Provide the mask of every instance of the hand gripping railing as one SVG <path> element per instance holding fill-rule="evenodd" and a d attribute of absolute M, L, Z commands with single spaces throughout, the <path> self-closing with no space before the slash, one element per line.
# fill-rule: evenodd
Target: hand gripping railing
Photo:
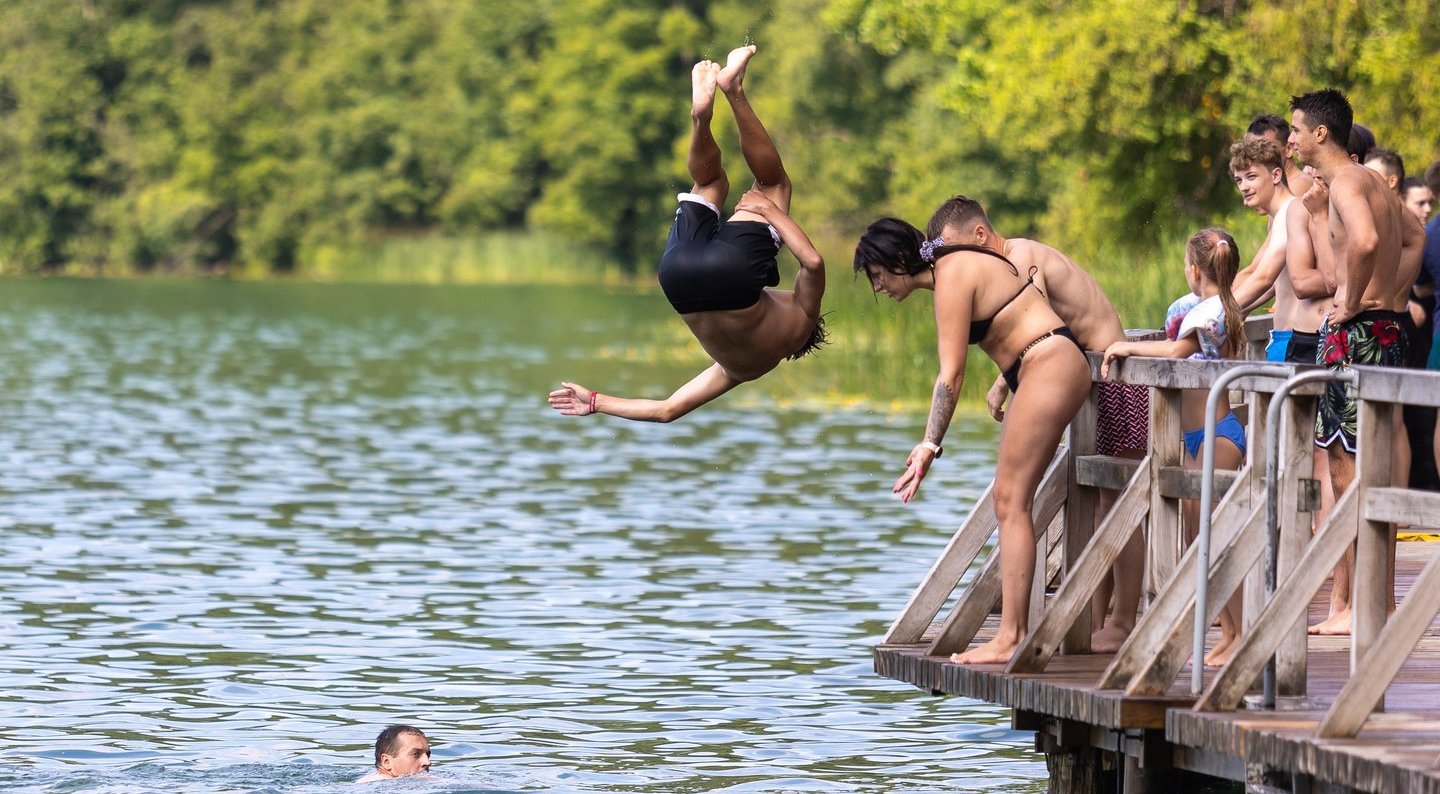
<path fill-rule="evenodd" d="M 1352 384 L 1357 383 L 1357 374 L 1353 371 L 1311 370 L 1291 377 L 1277 389 L 1268 408 L 1265 444 L 1267 457 L 1265 478 L 1266 490 L 1265 602 L 1269 602 L 1273 596 L 1277 582 L 1279 531 L 1277 490 L 1279 486 L 1280 432 L 1284 403 L 1295 388 L 1317 382 L 1337 381 Z M 1263 671 L 1263 707 L 1274 708 L 1276 701 L 1276 661 L 1273 655 Z"/>
<path fill-rule="evenodd" d="M 1204 641 L 1209 622 L 1205 620 L 1210 562 L 1210 541 L 1214 493 L 1214 463 L 1216 428 L 1216 414 L 1219 398 L 1234 380 L 1247 376 L 1287 378 L 1293 374 L 1293 367 L 1273 365 L 1249 365 L 1235 367 L 1224 372 L 1210 388 L 1206 403 L 1201 472 L 1200 523 L 1197 537 L 1195 611 L 1193 634 L 1191 693 L 1198 696 L 1203 689 L 1203 671 Z"/>

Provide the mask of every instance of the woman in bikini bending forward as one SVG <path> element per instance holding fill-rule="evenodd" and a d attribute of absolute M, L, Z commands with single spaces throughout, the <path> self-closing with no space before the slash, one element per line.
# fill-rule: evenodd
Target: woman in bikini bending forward
<path fill-rule="evenodd" d="M 980 204 L 960 195 L 942 205 L 930 222 L 927 236 L 902 220 L 884 218 L 869 226 L 857 247 L 853 266 L 867 275 L 874 290 L 901 302 L 917 289 L 933 289 L 940 369 L 923 440 L 908 455 L 905 471 L 893 486 L 903 501 L 910 501 L 940 450 L 955 408 L 970 344 L 977 344 L 1001 368 L 1015 396 L 1002 424 L 993 494 L 999 530 L 1002 607 L 999 630 L 992 640 L 951 657 L 959 664 L 1002 664 L 1009 661 L 1028 631 L 1029 603 L 1036 551 L 1031 513 L 1036 489 L 1057 448 L 1062 434 L 1089 394 L 1092 375 L 1083 351 L 1034 283 L 1032 274 L 1021 273 L 1002 255 L 978 246 L 945 244 L 973 221 Z"/>

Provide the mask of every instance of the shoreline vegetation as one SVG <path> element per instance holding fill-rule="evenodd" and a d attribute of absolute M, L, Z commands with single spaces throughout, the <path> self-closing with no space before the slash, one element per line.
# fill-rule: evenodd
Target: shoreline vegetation
<path fill-rule="evenodd" d="M 315 262 L 298 272 L 281 274 L 264 267 L 231 268 L 209 272 L 182 268 L 146 271 L 70 268 L 56 276 L 91 278 L 206 278 L 247 282 L 592 287 L 643 293 L 663 302 L 651 262 L 636 262 L 634 267 L 547 235 L 500 233 L 460 238 L 435 235 L 392 236 L 363 245 L 318 247 Z M 872 294 L 864 280 L 855 278 L 849 266 L 854 241 L 823 234 L 816 243 L 826 257 L 829 280 L 824 306 L 833 332 L 833 343 L 806 361 L 784 364 L 755 388 L 736 392 L 731 401 L 825 407 L 869 405 L 889 414 L 920 410 L 928 403 L 936 370 L 934 329 L 928 294 L 915 294 L 904 307 Z M 1134 252 L 1117 243 L 1086 264 L 1114 301 L 1126 328 L 1158 328 L 1167 306 L 1187 289 L 1172 262 L 1182 257 L 1184 238 L 1176 237 L 1151 254 Z M 673 333 L 660 330 L 637 355 L 645 359 L 704 364 L 703 353 L 677 322 Z M 984 394 L 997 375 L 995 368 L 984 356 L 970 355 L 961 395 L 962 407 L 971 413 L 984 413 Z M 1243 254 L 1250 255 L 1264 235 L 1263 219 L 1235 227 Z M 782 252 L 780 288 L 788 288 L 793 279 L 795 262 Z M 873 394 L 876 375 L 885 379 L 885 394 Z"/>
<path fill-rule="evenodd" d="M 1000 232 L 1053 244 L 1095 275 L 1129 327 L 1153 328 L 1183 286 L 1177 265 L 1184 239 L 1197 229 L 1220 224 L 1237 237 L 1245 262 L 1263 235 L 1264 220 L 1243 209 L 1228 171 L 1227 148 L 1258 114 L 1283 113 L 1291 94 L 1331 84 L 1354 96 L 1356 116 L 1417 170 L 1434 157 L 1440 104 L 1424 103 L 1440 74 L 1440 47 L 1400 0 L 1373 0 L 1361 10 L 1237 4 L 1017 0 L 999 7 L 897 0 L 698 3 L 586 0 L 561 4 L 439 0 L 339 4 L 310 0 L 143 3 L 98 0 L 0 6 L 0 273 L 117 277 L 195 275 L 240 280 L 570 285 L 654 291 L 654 265 L 686 173 L 690 67 L 750 39 L 759 47 L 749 85 L 796 188 L 793 214 L 829 262 L 833 344 L 814 361 L 782 366 L 776 384 L 821 384 L 827 394 L 860 394 L 880 377 L 886 391 L 925 402 L 936 374 L 933 322 L 925 308 L 878 301 L 849 275 L 854 240 L 877 216 L 894 215 L 922 226 L 935 206 L 957 192 L 981 199 Z M 730 207 L 749 182 L 723 102 L 713 123 L 732 178 Z M 973 354 L 961 398 L 977 407 L 995 372 Z M 1345 37 L 1314 36 L 1315 18 L 1331 19 Z M 795 264 L 782 254 L 785 284 Z"/>

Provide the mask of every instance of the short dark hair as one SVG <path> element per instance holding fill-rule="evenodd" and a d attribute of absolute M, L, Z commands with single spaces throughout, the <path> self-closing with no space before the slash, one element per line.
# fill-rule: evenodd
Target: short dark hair
<path fill-rule="evenodd" d="M 395 755 L 399 749 L 399 740 L 402 735 L 411 734 L 425 738 L 424 732 L 413 726 L 402 724 L 395 724 L 387 727 L 379 733 L 375 742 L 374 754 L 375 766 L 379 768 L 382 755 Z"/>
<path fill-rule="evenodd" d="M 817 319 L 810 335 L 802 346 L 787 358 L 791 360 L 797 360 L 816 351 L 821 347 L 829 343 L 830 339 L 825 322 L 825 315 L 821 315 Z"/>
<path fill-rule="evenodd" d="M 1348 153 L 1358 162 L 1362 164 L 1371 158 L 1371 153 L 1377 146 L 1377 142 L 1373 133 L 1366 127 L 1358 123 L 1352 125 L 1347 147 Z"/>
<path fill-rule="evenodd" d="M 1248 135 L 1262 136 L 1268 133 L 1274 133 L 1282 143 L 1288 139 L 1290 128 L 1288 123 L 1280 116 L 1276 114 L 1265 114 L 1254 117 L 1246 131 Z"/>
<path fill-rule="evenodd" d="M 1427 167 L 1424 173 L 1424 180 L 1434 193 L 1440 196 L 1440 160 L 1436 160 Z"/>
<path fill-rule="evenodd" d="M 1403 160 L 1399 154 L 1390 148 L 1376 147 L 1369 151 L 1368 155 L 1362 164 L 1374 161 L 1378 161 L 1385 169 L 1388 175 L 1393 175 L 1397 177 L 1397 185 L 1406 182 L 1406 175 Z"/>
<path fill-rule="evenodd" d="M 987 214 L 979 201 L 963 195 L 955 195 L 946 201 L 935 211 L 927 225 L 926 237 L 930 239 L 941 237 L 946 227 L 962 228 L 977 221 L 990 225 Z"/>
<path fill-rule="evenodd" d="M 892 217 L 884 217 L 869 225 L 856 245 L 853 262 L 853 271 L 868 273 L 872 268 L 900 275 L 914 275 L 932 266 L 921 258 L 921 244 L 926 240 L 920 230 L 904 220 Z"/>
<path fill-rule="evenodd" d="M 1432 189 L 1422 177 L 1411 176 L 1405 178 L 1400 185 L 1400 190 L 1402 197 L 1410 190 L 1416 188 Z"/>
<path fill-rule="evenodd" d="M 1290 107 L 1292 111 L 1304 112 L 1308 124 L 1312 127 L 1325 126 L 1329 132 L 1329 137 L 1337 147 L 1347 148 L 1351 137 L 1351 129 L 1353 125 L 1353 109 L 1343 93 L 1333 87 L 1291 97 Z"/>

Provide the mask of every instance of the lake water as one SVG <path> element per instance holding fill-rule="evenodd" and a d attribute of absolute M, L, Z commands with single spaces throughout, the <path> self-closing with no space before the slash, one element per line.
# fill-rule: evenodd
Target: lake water
<path fill-rule="evenodd" d="M 1044 791 L 1044 765 L 1001 708 L 932 696 L 873 674 L 869 652 L 993 472 L 994 426 L 985 418 L 959 419 L 918 503 L 904 507 L 888 491 L 923 426 L 923 407 L 892 414 L 806 396 L 805 373 L 825 366 L 824 354 L 667 427 L 551 414 L 544 393 L 563 377 L 610 392 L 661 396 L 700 368 L 696 349 L 661 297 L 572 288 L 460 288 L 167 281 L 0 281 L 0 759 L 0 790 L 44 792 L 343 792 L 368 768 L 375 733 L 392 721 L 418 724 L 433 740 L 435 780 L 383 783 L 384 791 L 773 792 Z"/>

